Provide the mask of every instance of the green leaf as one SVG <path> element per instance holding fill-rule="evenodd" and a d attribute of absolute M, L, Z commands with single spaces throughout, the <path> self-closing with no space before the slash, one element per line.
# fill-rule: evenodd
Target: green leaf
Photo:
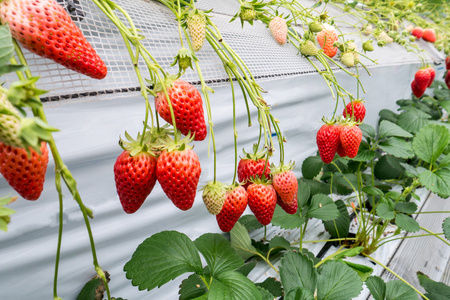
<path fill-rule="evenodd" d="M 445 127 L 441 126 L 431 125 L 422 128 L 417 134 L 413 140 L 413 143 L 412 143 L 415 154 L 421 159 L 431 164 L 435 162 L 442 153 L 447 146 L 449 142 L 450 138 L 450 133 Z"/>
<path fill-rule="evenodd" d="M 446 239 L 450 240 L 450 217 L 447 217 L 443 222 L 442 226 L 444 234 L 446 238 Z"/>
<path fill-rule="evenodd" d="M 439 165 L 440 168 L 446 167 L 450 166 L 450 153 L 445 156 L 445 157 L 440 160 Z"/>
<path fill-rule="evenodd" d="M 321 194 L 317 194 L 312 197 L 311 201 L 311 205 L 307 214 L 305 218 L 315 218 L 320 219 L 324 221 L 328 221 L 336 219 L 339 215 L 339 211 L 336 205 L 331 198 L 325 195 Z"/>
<path fill-rule="evenodd" d="M 132 286 L 138 286 L 140 290 L 151 290 L 156 287 L 159 287 L 181 275 L 187 272 L 193 272 L 201 274 L 203 270 L 199 254 L 194 244 L 185 234 L 174 231 L 163 231 L 148 238 L 138 246 L 130 260 L 125 264 L 124 269 L 127 278 L 132 280 Z"/>
<path fill-rule="evenodd" d="M 311 193 L 310 187 L 306 182 L 301 179 L 301 180 L 298 181 L 298 191 L 297 196 L 298 204 L 299 208 L 303 207 L 309 200 Z"/>
<path fill-rule="evenodd" d="M 379 148 L 383 151 L 393 156 L 406 159 L 414 157 L 414 153 L 412 149 L 411 144 L 400 138 L 394 137 L 392 137 L 384 141 L 379 144 Z"/>
<path fill-rule="evenodd" d="M 9 61 L 9 60 L 12 56 L 14 51 L 14 48 L 11 34 L 8 25 L 1 25 L 0 28 L 0 66 L 6 65 Z"/>
<path fill-rule="evenodd" d="M 0 230 L 5 231 L 3 232 L 7 232 L 8 231 L 8 227 L 7 226 L 9 222 L 3 218 L 1 216 L 0 221 Z"/>
<path fill-rule="evenodd" d="M 450 112 L 450 100 L 445 100 L 447 101 L 443 101 L 439 102 L 440 106 L 448 112 Z"/>
<path fill-rule="evenodd" d="M 319 156 L 311 156 L 306 158 L 303 162 L 302 167 L 302 173 L 304 178 L 308 179 L 312 179 L 317 176 L 320 172 L 323 166 L 323 162 Z"/>
<path fill-rule="evenodd" d="M 262 298 L 260 299 L 265 300 L 273 300 L 275 299 L 274 295 L 273 295 L 268 291 L 265 289 L 258 286 L 256 286 L 260 293 Z"/>
<path fill-rule="evenodd" d="M 394 209 L 396 211 L 401 212 L 406 214 L 410 214 L 415 213 L 418 207 L 414 202 L 399 202 L 395 204 Z"/>
<path fill-rule="evenodd" d="M 442 198 L 446 198 L 450 196 L 450 170 L 446 169 L 439 169 L 434 172 L 427 170 L 423 172 L 419 175 L 419 180 L 421 184 L 431 191 L 437 194 Z"/>
<path fill-rule="evenodd" d="M 309 185 L 308 186 L 310 191 L 310 195 L 321 194 L 328 194 L 330 191 L 330 185 L 326 183 L 315 180 L 303 179 L 300 180 L 304 182 Z M 305 200 L 298 198 L 299 203 L 299 207 L 301 207 L 304 205 L 303 201 Z M 300 185 L 299 187 L 299 194 L 300 192 Z"/>
<path fill-rule="evenodd" d="M 229 271 L 218 274 L 214 279 L 210 287 L 209 295 L 208 299 L 220 299 L 243 300 L 261 300 L 262 298 L 261 294 L 255 284 L 246 277 L 239 273 L 234 271 Z"/>
<path fill-rule="evenodd" d="M 205 284 L 198 274 L 192 274 L 187 278 L 183 280 L 180 286 L 179 292 L 180 298 L 179 296 L 179 300 L 188 300 L 197 298 L 202 296 L 208 293 L 208 290 Z"/>
<path fill-rule="evenodd" d="M 339 253 L 340 254 L 334 256 L 334 259 L 337 260 L 347 257 L 353 257 L 360 254 L 364 247 L 354 247 L 356 248 L 351 248 L 343 251 Z"/>
<path fill-rule="evenodd" d="M 289 248 L 290 250 L 291 246 L 290 242 L 283 237 L 281 236 L 275 236 L 270 240 L 269 247 L 271 249 L 279 248 L 288 250 Z"/>
<path fill-rule="evenodd" d="M 78 300 L 95 299 L 96 299 L 96 291 L 97 289 L 103 282 L 101 278 L 94 277 L 84 285 L 84 286 L 78 295 L 76 299 Z"/>
<path fill-rule="evenodd" d="M 426 275 L 418 271 L 417 275 L 420 284 L 427 292 L 430 299 L 430 300 L 439 299 L 439 300 L 450 299 L 450 286 L 448 286 L 441 282 L 437 282 L 433 280 L 432 280 Z"/>
<path fill-rule="evenodd" d="M 284 229 L 294 229 L 298 228 L 305 222 L 305 218 L 300 216 L 298 212 L 294 214 L 287 214 L 282 208 L 277 205 L 275 209 L 275 211 L 271 221 L 272 225 L 277 226 Z"/>
<path fill-rule="evenodd" d="M 363 188 L 363 192 L 369 195 L 376 196 L 384 196 L 384 195 L 383 191 L 375 187 L 367 186 Z"/>
<path fill-rule="evenodd" d="M 329 221 L 323 221 L 324 226 L 326 230 L 330 233 L 332 237 L 339 238 L 347 237 L 349 233 L 350 223 L 351 223 L 349 215 L 345 203 L 341 200 L 337 200 L 335 203 L 339 211 L 339 215 L 336 219 Z"/>
<path fill-rule="evenodd" d="M 250 237 L 246 228 L 241 224 L 238 221 L 230 232 L 231 246 L 235 249 L 236 253 L 240 256 L 245 260 L 257 254 L 258 252 L 254 246 L 252 245 Z"/>
<path fill-rule="evenodd" d="M 22 65 L 14 65 L 8 64 L 10 65 L 6 65 L 0 66 L 0 76 L 2 76 L 2 75 L 14 72 L 22 72 L 27 70 L 28 68 L 28 66 Z"/>
<path fill-rule="evenodd" d="M 399 115 L 397 123 L 400 127 L 407 131 L 411 133 L 415 133 L 421 129 L 424 126 L 428 124 L 428 119 L 432 118 L 431 117 L 430 115 L 423 112 L 417 109 L 411 109 Z"/>
<path fill-rule="evenodd" d="M 283 296 L 283 290 L 281 284 L 281 282 L 276 280 L 275 278 L 269 277 L 265 279 L 266 280 L 260 283 L 256 283 L 256 286 L 258 286 L 268 291 L 275 297 L 279 297 Z"/>
<path fill-rule="evenodd" d="M 395 217 L 394 211 L 388 205 L 384 203 L 382 203 L 377 206 L 376 211 L 377 215 L 381 218 L 388 221 L 394 219 Z"/>
<path fill-rule="evenodd" d="M 206 233 L 201 236 L 194 241 L 195 245 L 205 259 L 209 267 L 212 276 L 215 276 L 220 273 L 234 270 L 243 265 L 244 263 L 243 259 L 239 256 L 231 246 L 229 241 L 224 238 L 221 234 L 213 233 Z"/>
<path fill-rule="evenodd" d="M 15 213 L 16 212 L 12 209 L 5 207 L 1 207 L 0 205 L 0 217 L 7 216 Z"/>
<path fill-rule="evenodd" d="M 374 300 L 383 300 L 385 299 L 386 289 L 386 285 L 384 281 L 380 277 L 376 276 L 370 276 L 365 282 L 367 287 L 369 290 Z"/>
<path fill-rule="evenodd" d="M 390 155 L 385 155 L 380 157 L 380 158 L 377 162 L 374 169 L 374 174 L 376 178 L 383 180 L 392 179 L 396 179 L 405 173 L 404 172 L 402 167 L 400 164 L 402 160 Z"/>
<path fill-rule="evenodd" d="M 405 170 L 406 175 L 409 177 L 418 177 L 419 175 L 419 169 L 416 168 L 406 163 L 400 163 L 400 164 Z"/>
<path fill-rule="evenodd" d="M 382 120 L 384 121 L 381 121 L 378 134 L 380 139 L 387 137 L 402 137 L 409 138 L 413 137 L 413 135 L 392 122 L 386 120 Z"/>
<path fill-rule="evenodd" d="M 360 128 L 362 132 L 364 137 L 366 138 L 370 138 L 374 139 L 376 135 L 375 129 L 371 126 L 367 124 L 360 124 L 359 127 Z"/>
<path fill-rule="evenodd" d="M 352 161 L 363 162 L 369 161 L 373 159 L 376 155 L 376 152 L 372 150 L 370 150 L 370 146 L 365 142 L 363 140 L 360 145 L 357 156 L 352 159 Z"/>
<path fill-rule="evenodd" d="M 284 300 L 314 300 L 314 296 L 312 292 L 306 289 L 298 287 L 299 288 L 296 288 L 291 290 L 285 295 Z"/>
<path fill-rule="evenodd" d="M 317 300 L 342 300 L 351 299 L 359 295 L 362 289 L 362 282 L 356 271 L 341 262 L 335 261 L 331 261 L 324 264 L 318 279 L 317 288 Z"/>
<path fill-rule="evenodd" d="M 379 113 L 381 120 L 387 120 L 394 123 L 397 123 L 398 117 L 399 116 L 390 110 L 386 109 L 382 109 Z"/>
<path fill-rule="evenodd" d="M 420 230 L 420 226 L 417 222 L 417 221 L 410 217 L 406 215 L 398 213 L 395 218 L 395 223 L 402 229 L 409 232 L 416 232 Z"/>
<path fill-rule="evenodd" d="M 336 173 L 334 176 L 335 185 L 334 185 L 337 189 L 338 194 L 345 195 L 352 194 L 353 190 L 352 186 L 357 188 L 358 184 L 358 179 L 356 175 L 347 173 L 348 174 Z"/>
<path fill-rule="evenodd" d="M 418 299 L 418 296 L 416 292 L 412 288 L 401 281 L 399 280 L 391 280 L 393 281 L 389 281 L 386 285 L 386 295 L 385 293 L 386 300 L 409 300 Z"/>
<path fill-rule="evenodd" d="M 298 252 L 288 251 L 281 260 L 280 272 L 280 276 L 282 284 L 285 290 L 288 291 L 292 289 L 296 289 L 297 287 L 306 289 L 313 292 L 316 288 L 317 279 L 318 275 L 312 260 L 306 256 Z"/>
<path fill-rule="evenodd" d="M 357 272 L 362 281 L 365 281 L 373 272 L 373 268 L 363 265 L 354 263 L 347 261 L 343 260 L 342 262 L 343 262 L 348 266 Z"/>
<path fill-rule="evenodd" d="M 252 231 L 263 227 L 264 226 L 260 223 L 259 222 L 253 214 L 248 214 L 250 215 L 245 215 L 240 218 L 239 219 L 239 223 L 240 223 L 246 227 L 247 231 Z"/>

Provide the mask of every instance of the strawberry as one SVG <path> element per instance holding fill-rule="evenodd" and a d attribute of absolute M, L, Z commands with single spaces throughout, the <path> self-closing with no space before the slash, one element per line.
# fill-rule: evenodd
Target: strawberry
<path fill-rule="evenodd" d="M 339 127 L 333 124 L 324 124 L 317 133 L 316 138 L 316 142 L 318 146 L 319 152 L 321 158 L 324 163 L 330 163 L 334 158 L 339 143 L 340 131 Z"/>
<path fill-rule="evenodd" d="M 315 42 L 313 42 L 309 40 L 304 41 L 306 42 L 301 43 L 300 48 L 300 52 L 305 56 L 315 56 L 317 55 L 319 50 L 318 49 L 314 43 Z"/>
<path fill-rule="evenodd" d="M 346 52 L 341 55 L 340 60 L 344 65 L 348 67 L 352 67 L 355 66 L 355 58 L 352 52 Z"/>
<path fill-rule="evenodd" d="M 177 149 L 167 149 L 162 151 L 157 161 L 156 172 L 157 179 L 165 193 L 175 206 L 182 210 L 187 210 L 191 208 L 194 202 L 198 183 L 201 172 L 201 167 L 197 154 L 188 146 L 183 144 Z"/>
<path fill-rule="evenodd" d="M 45 179 L 45 175 L 48 163 L 48 151 L 46 142 L 41 142 L 40 150 L 40 154 L 30 147 L 29 151 L 31 155 L 29 156 L 26 150 L 22 148 L 18 148 L 7 145 L 0 142 L 0 172 L 12 188 L 18 192 L 22 197 L 28 200 L 37 200 L 42 192 Z"/>
<path fill-rule="evenodd" d="M 297 195 L 298 189 L 298 182 L 296 177 L 292 170 L 293 165 L 282 165 L 276 168 L 272 168 L 272 174 L 273 186 L 277 193 L 280 197 L 281 201 L 285 202 L 287 204 L 291 204 L 294 200 L 295 196 Z"/>
<path fill-rule="evenodd" d="M 433 82 L 435 78 L 436 73 L 434 69 L 435 68 L 429 67 L 428 68 L 430 75 L 430 81 L 428 85 L 429 88 Z"/>
<path fill-rule="evenodd" d="M 188 135 L 189 131 L 195 134 L 194 140 L 201 141 L 205 139 L 206 135 L 206 126 L 204 118 L 203 105 L 202 99 L 199 91 L 192 85 L 182 80 L 178 79 L 174 81 L 167 77 L 165 84 L 167 91 L 173 110 L 176 122 L 176 126 L 184 135 Z M 156 109 L 162 118 L 169 123 L 173 125 L 169 105 L 165 94 L 161 87 L 158 85 L 155 100 Z"/>
<path fill-rule="evenodd" d="M 79 28 L 74 24 L 69 15 L 62 6 L 53 0 L 5 0 L 0 2 L 0 19 L 3 24 L 8 23 L 12 35 L 23 47 L 36 54 L 54 61 L 70 69 L 96 79 L 103 79 L 107 74 L 107 67 L 86 39 Z"/>
<path fill-rule="evenodd" d="M 6 93 L 0 92 L 0 129 L 0 142 L 18 148 L 23 148 L 23 144 L 19 136 L 20 124 L 20 117 L 18 111 L 7 98 Z"/>
<path fill-rule="evenodd" d="M 205 206 L 210 214 L 216 215 L 219 214 L 222 209 L 225 199 L 226 195 L 226 191 L 225 187 L 222 183 L 215 181 L 217 182 L 208 182 L 206 186 L 203 188 L 203 192 L 202 196 Z"/>
<path fill-rule="evenodd" d="M 298 206 L 297 197 L 297 193 L 294 197 L 294 199 L 291 204 L 286 204 L 286 203 L 282 201 L 279 195 L 277 195 L 277 203 L 286 213 L 290 214 L 294 214 L 297 212 Z"/>
<path fill-rule="evenodd" d="M 447 56 L 445 60 L 446 68 L 446 70 L 450 70 L 450 56 Z"/>
<path fill-rule="evenodd" d="M 288 30 L 287 26 L 286 21 L 285 19 L 278 16 L 275 16 L 269 23 L 269 28 L 272 35 L 277 42 L 278 44 L 283 45 L 286 43 L 287 39 L 287 34 Z"/>
<path fill-rule="evenodd" d="M 411 32 L 412 35 L 416 37 L 416 39 L 418 39 L 422 38 L 424 32 L 422 28 L 420 27 L 415 27 Z"/>
<path fill-rule="evenodd" d="M 277 201 L 277 196 L 276 192 L 274 188 L 271 184 L 267 183 L 253 183 L 247 188 L 248 198 L 248 204 L 252 212 L 253 212 L 259 223 L 263 225 L 268 225 L 270 222 L 273 216 Z"/>
<path fill-rule="evenodd" d="M 193 50 L 198 52 L 202 47 L 204 43 L 206 35 L 206 16 L 204 12 L 200 10 L 196 9 L 190 11 L 187 17 L 186 23 L 188 28 L 189 33 L 191 38 Z"/>
<path fill-rule="evenodd" d="M 359 147 L 362 140 L 362 133 L 361 129 L 357 126 L 353 125 L 343 125 L 341 126 L 340 135 L 340 140 L 342 147 L 349 158 L 355 158 L 358 153 Z"/>
<path fill-rule="evenodd" d="M 393 38 L 388 35 L 385 31 L 380 31 L 376 37 L 379 42 L 379 46 L 381 41 L 382 45 L 386 44 L 390 44 L 394 42 Z"/>
<path fill-rule="evenodd" d="M 222 209 L 219 214 L 216 215 L 216 220 L 220 229 L 225 232 L 229 232 L 233 227 L 245 210 L 247 206 L 248 202 L 248 196 L 247 192 L 244 187 L 238 185 L 234 187 L 229 189 L 226 193 L 225 200 Z"/>
<path fill-rule="evenodd" d="M 411 88 L 414 95 L 418 98 L 419 98 L 425 93 L 425 89 L 423 90 L 419 89 L 419 87 L 417 85 L 415 80 L 413 80 L 411 84 Z"/>
<path fill-rule="evenodd" d="M 323 30 L 323 25 L 318 21 L 316 20 L 308 24 L 309 27 L 309 30 L 314 33 L 317 33 Z"/>
<path fill-rule="evenodd" d="M 420 91 L 425 91 L 427 88 L 431 79 L 431 75 L 429 69 L 427 68 L 423 68 L 425 69 L 419 69 L 415 74 L 414 82 L 415 80 L 417 87 Z"/>
<path fill-rule="evenodd" d="M 338 36 L 336 30 L 331 26 L 327 24 L 322 25 L 324 26 L 323 30 L 318 33 L 317 36 L 317 40 L 320 45 L 322 48 L 324 53 L 331 58 L 335 56 L 337 52 L 338 48 L 334 46 L 334 42 L 338 40 Z"/>
<path fill-rule="evenodd" d="M 446 72 L 445 78 L 445 82 L 449 90 L 450 88 L 450 70 Z"/>
<path fill-rule="evenodd" d="M 241 9 L 239 15 L 242 21 L 246 21 L 251 22 L 255 19 L 257 14 L 255 9 L 252 5 L 251 7 L 241 7 Z"/>
<path fill-rule="evenodd" d="M 244 151 L 245 157 L 240 160 L 237 168 L 238 178 L 239 182 L 243 184 L 244 188 L 248 189 L 247 188 L 251 183 L 251 179 L 255 177 L 261 178 L 264 171 L 264 175 L 266 179 L 270 179 L 270 168 L 269 161 L 264 160 L 264 153 L 258 152 L 253 154 L 249 154 Z"/>
<path fill-rule="evenodd" d="M 336 149 L 337 154 L 341 157 L 346 157 L 347 155 L 339 139 L 337 150 Z"/>
<path fill-rule="evenodd" d="M 156 184 L 156 170 L 157 158 L 149 153 L 145 152 L 140 152 L 132 157 L 129 151 L 124 150 L 117 159 L 114 166 L 114 172 L 116 188 L 121 203 L 124 211 L 129 214 L 136 212 L 141 206 Z"/>
<path fill-rule="evenodd" d="M 428 42 L 434 43 L 436 40 L 436 34 L 434 30 L 435 29 L 425 29 L 422 36 L 423 40 L 427 41 Z"/>
<path fill-rule="evenodd" d="M 362 101 L 357 100 L 351 102 L 346 105 L 346 107 L 343 112 L 343 115 L 345 118 L 353 116 L 355 121 L 358 122 L 362 122 L 364 119 L 366 112 L 365 106 L 364 105 Z"/>
<path fill-rule="evenodd" d="M 360 60 L 360 54 L 358 53 L 358 49 L 356 43 L 355 45 L 354 41 L 348 41 L 347 44 L 347 49 L 353 54 L 354 58 L 354 63 L 357 64 Z"/>

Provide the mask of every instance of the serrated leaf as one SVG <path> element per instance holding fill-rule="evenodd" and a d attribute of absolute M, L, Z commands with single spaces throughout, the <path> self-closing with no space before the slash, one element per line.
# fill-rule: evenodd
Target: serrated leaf
<path fill-rule="evenodd" d="M 354 247 L 356 248 L 351 248 L 343 251 L 339 253 L 340 254 L 334 256 L 334 259 L 337 260 L 347 257 L 353 257 L 360 254 L 364 247 Z"/>
<path fill-rule="evenodd" d="M 0 66 L 6 65 L 9 61 L 9 60 L 12 56 L 14 51 L 14 48 L 12 38 L 9 27 L 8 25 L 1 25 L 0 28 Z"/>
<path fill-rule="evenodd" d="M 416 232 L 420 230 L 420 226 L 417 222 L 417 221 L 410 217 L 406 215 L 399 213 L 397 213 L 395 217 L 395 223 L 402 229 L 409 232 Z"/>
<path fill-rule="evenodd" d="M 326 183 L 315 180 L 303 179 L 300 180 L 307 184 L 308 184 L 309 189 L 310 191 L 310 195 L 312 196 L 316 194 L 328 194 L 330 191 L 330 185 Z M 300 199 L 298 199 L 299 203 L 299 207 L 304 205 L 304 203 L 299 201 L 304 201 Z M 300 185 L 299 187 L 299 194 L 300 192 Z"/>
<path fill-rule="evenodd" d="M 285 249 L 287 250 L 291 248 L 290 242 L 283 237 L 281 236 L 275 236 L 270 240 L 269 247 L 271 249 L 278 248 Z"/>
<path fill-rule="evenodd" d="M 394 137 L 392 137 L 384 141 L 379 144 L 379 148 L 383 151 L 393 156 L 406 159 L 414 157 L 414 153 L 410 143 L 400 138 Z"/>
<path fill-rule="evenodd" d="M 375 129 L 371 126 L 367 124 L 360 124 L 359 127 L 360 128 L 362 132 L 364 137 L 366 138 L 370 138 L 374 139 L 376 135 Z"/>
<path fill-rule="evenodd" d="M 431 116 L 417 109 L 411 109 L 399 115 L 398 120 L 396 123 L 402 128 L 407 131 L 411 133 L 415 133 L 420 130 L 423 126 L 427 125 Z"/>
<path fill-rule="evenodd" d="M 310 207 L 308 212 L 305 218 L 315 218 L 320 219 L 324 221 L 328 221 L 336 219 L 339 215 L 339 211 L 336 205 L 333 200 L 329 197 L 325 195 L 321 194 L 317 194 L 312 197 Z"/>
<path fill-rule="evenodd" d="M 441 168 L 450 166 L 450 153 L 448 154 L 443 158 L 439 161 L 439 167 Z"/>
<path fill-rule="evenodd" d="M 259 222 L 253 214 L 248 214 L 250 215 L 245 215 L 240 218 L 239 219 L 239 223 L 240 223 L 245 226 L 248 231 L 252 231 L 263 227 L 264 226 L 260 223 Z"/>
<path fill-rule="evenodd" d="M 419 174 L 418 170 L 414 167 L 406 163 L 400 163 L 400 164 L 405 170 L 406 175 L 409 177 L 418 177 L 419 175 Z"/>
<path fill-rule="evenodd" d="M 427 170 L 423 172 L 419 175 L 419 180 L 421 184 L 431 191 L 437 194 L 442 198 L 446 198 L 450 196 L 450 170 L 446 169 L 439 169 L 434 173 L 431 171 Z"/>
<path fill-rule="evenodd" d="M 274 214 L 271 221 L 272 225 L 277 226 L 284 229 L 294 229 L 298 228 L 305 222 L 305 218 L 300 216 L 298 212 L 294 214 L 287 214 L 282 208 L 277 205 L 275 209 Z"/>
<path fill-rule="evenodd" d="M 298 252 L 288 251 L 281 260 L 280 272 L 280 276 L 282 284 L 285 290 L 288 291 L 292 289 L 296 289 L 298 287 L 313 291 L 316 289 L 317 279 L 318 275 L 312 260 L 306 256 Z"/>
<path fill-rule="evenodd" d="M 445 127 L 441 126 L 431 125 L 422 128 L 416 135 L 413 140 L 413 149 L 417 157 L 431 164 L 435 162 L 442 153 L 447 146 L 449 142 L 450 138 L 450 133 Z"/>
<path fill-rule="evenodd" d="M 347 237 L 349 233 L 350 223 L 351 223 L 349 215 L 345 203 L 341 200 L 337 200 L 335 203 L 339 211 L 339 215 L 336 219 L 329 221 L 323 221 L 324 226 L 326 230 L 330 233 L 332 237 L 341 238 Z"/>
<path fill-rule="evenodd" d="M 302 288 L 296 288 L 287 292 L 287 293 L 284 298 L 284 300 L 314 300 L 314 296 L 312 292 L 306 289 Z"/>
<path fill-rule="evenodd" d="M 247 277 L 250 272 L 255 268 L 257 263 L 254 261 L 252 262 L 246 263 L 237 269 L 235 270 L 238 272 Z"/>
<path fill-rule="evenodd" d="M 323 162 L 319 156 L 311 156 L 306 158 L 303 162 L 302 167 L 302 173 L 304 178 L 308 179 L 312 179 L 317 176 L 320 172 L 323 166 Z"/>
<path fill-rule="evenodd" d="M 413 137 L 413 135 L 392 122 L 386 120 L 382 120 L 384 121 L 381 121 L 378 134 L 380 136 L 377 138 L 381 139 L 387 137 L 402 137 L 409 138 Z"/>
<path fill-rule="evenodd" d="M 395 204 L 394 209 L 396 211 L 401 212 L 406 214 L 410 214 L 415 213 L 418 207 L 416 203 L 412 202 L 399 202 Z"/>
<path fill-rule="evenodd" d="M 16 212 L 12 209 L 5 207 L 0 207 L 0 217 L 7 216 L 15 213 Z"/>
<path fill-rule="evenodd" d="M 356 175 L 354 174 L 346 174 L 338 173 L 334 175 L 335 185 L 336 186 L 339 194 L 343 195 L 347 195 L 352 193 L 353 191 L 353 187 L 357 187 L 358 185 L 358 179 Z"/>
<path fill-rule="evenodd" d="M 393 156 L 389 155 L 383 155 L 377 162 L 374 169 L 374 173 L 375 177 L 381 180 L 394 179 L 396 179 L 405 173 L 404 172 L 402 167 L 400 164 L 401 160 Z"/>
<path fill-rule="evenodd" d="M 444 221 L 442 225 L 443 231 L 445 236 L 449 241 L 450 239 L 450 217 L 447 217 Z"/>
<path fill-rule="evenodd" d="M 208 290 L 205 284 L 198 274 L 192 274 L 187 278 L 183 280 L 180 286 L 179 292 L 180 298 L 179 296 L 179 300 L 189 300 L 197 298 L 208 293 Z"/>
<path fill-rule="evenodd" d="M 448 112 L 450 112 L 450 100 L 445 100 L 447 101 L 443 101 L 439 102 L 439 105 Z"/>
<path fill-rule="evenodd" d="M 343 260 L 342 262 L 357 272 L 357 273 L 361 279 L 361 281 L 366 281 L 369 276 L 373 273 L 373 268 L 363 265 L 354 263 L 347 261 Z"/>
<path fill-rule="evenodd" d="M 369 290 L 374 300 L 383 300 L 385 299 L 386 289 L 386 285 L 382 278 L 381 278 L 377 276 L 370 276 L 365 282 L 367 287 Z"/>
<path fill-rule="evenodd" d="M 387 204 L 383 203 L 382 203 L 377 206 L 376 211 L 377 215 L 381 218 L 385 220 L 391 220 L 395 218 L 395 214 L 393 210 Z"/>
<path fill-rule="evenodd" d="M 236 254 L 235 250 L 231 247 L 230 242 L 225 239 L 221 234 L 213 233 L 206 233 L 201 236 L 194 241 L 194 244 L 205 259 L 209 267 L 212 276 L 215 276 L 220 273 L 234 270 L 243 265 L 244 263 L 243 259 L 238 255 Z"/>
<path fill-rule="evenodd" d="M 137 248 L 133 254 L 131 259 L 125 264 L 124 269 L 127 279 L 131 279 L 134 286 L 138 286 L 139 290 L 151 290 L 156 287 L 159 287 L 183 274 L 187 272 L 193 272 L 201 274 L 203 269 L 198 251 L 194 244 L 185 234 L 175 231 L 162 231 L 144 240 Z"/>
<path fill-rule="evenodd" d="M 394 123 L 397 123 L 398 117 L 399 116 L 390 110 L 386 109 L 382 109 L 379 113 L 381 120 L 386 120 L 390 121 Z"/>
<path fill-rule="evenodd" d="M 243 300 L 261 300 L 262 298 L 261 294 L 255 284 L 246 277 L 239 273 L 234 271 L 229 271 L 218 274 L 214 279 L 210 287 L 209 295 L 208 299 L 220 299 Z"/>
<path fill-rule="evenodd" d="M 376 152 L 370 149 L 369 145 L 365 142 L 361 142 L 360 147 L 359 147 L 357 156 L 352 159 L 352 161 L 363 162 L 369 161 L 376 157 Z"/>
<path fill-rule="evenodd" d="M 297 192 L 298 207 L 300 208 L 306 204 L 308 202 L 311 195 L 311 192 L 310 187 L 306 182 L 301 179 L 298 182 L 298 194 Z"/>
<path fill-rule="evenodd" d="M 386 290 L 385 299 L 388 300 L 411 300 L 418 299 L 418 296 L 416 292 L 412 288 L 401 281 L 399 280 L 393 280 L 386 283 Z"/>
<path fill-rule="evenodd" d="M 450 299 L 450 286 L 448 286 L 441 282 L 437 282 L 433 280 L 432 280 L 426 275 L 419 272 L 418 272 L 417 276 L 419 280 L 420 285 L 425 289 L 430 296 L 429 298 L 433 300 L 436 299 Z"/>
<path fill-rule="evenodd" d="M 236 253 L 240 256 L 245 260 L 257 254 L 258 252 L 256 248 L 252 245 L 250 237 L 246 228 L 241 224 L 238 221 L 230 232 L 231 246 L 235 249 Z"/>
<path fill-rule="evenodd" d="M 258 286 L 266 290 L 271 293 L 274 297 L 279 297 L 283 296 L 283 291 L 282 287 L 281 282 L 276 280 L 275 278 L 269 277 L 264 280 L 264 281 L 260 283 L 256 283 L 256 286 Z"/>
<path fill-rule="evenodd" d="M 356 271 L 338 261 L 331 261 L 324 264 L 319 276 L 317 286 L 317 300 L 349 300 L 359 295 L 362 289 L 362 282 Z"/>
<path fill-rule="evenodd" d="M 78 295 L 76 299 L 78 300 L 95 299 L 96 294 L 96 290 L 103 282 L 101 278 L 93 278 L 85 284 L 82 289 Z"/>
<path fill-rule="evenodd" d="M 384 196 L 384 192 L 379 189 L 375 187 L 367 186 L 363 188 L 363 192 L 367 194 L 367 195 L 378 196 Z"/>
<path fill-rule="evenodd" d="M 256 286 L 260 293 L 262 298 L 260 299 L 265 300 L 274 300 L 275 298 L 271 293 L 263 288 L 262 288 L 258 286 Z"/>

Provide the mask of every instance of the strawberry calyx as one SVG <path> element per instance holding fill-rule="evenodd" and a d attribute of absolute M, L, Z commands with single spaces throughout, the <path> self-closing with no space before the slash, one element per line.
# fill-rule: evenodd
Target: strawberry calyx
<path fill-rule="evenodd" d="M 177 135 L 177 139 L 176 140 L 168 139 L 163 141 L 159 141 L 162 142 L 157 146 L 160 151 L 161 151 L 165 150 L 169 152 L 176 151 L 183 151 L 187 149 L 193 149 L 193 146 L 188 145 L 194 140 L 194 135 L 189 132 L 187 136 L 182 139 L 181 138 L 181 132 L 177 130 L 176 135 Z"/>
<path fill-rule="evenodd" d="M 154 93 L 156 94 L 162 91 L 163 91 L 163 86 L 167 91 L 167 89 L 172 87 L 174 82 L 174 81 L 178 79 L 178 76 L 176 75 L 170 75 L 167 73 L 166 73 L 162 81 L 157 81 L 154 87 Z"/>
<path fill-rule="evenodd" d="M 174 62 L 170 65 L 173 66 L 177 64 L 178 64 L 179 70 L 177 78 L 181 77 L 181 73 L 190 67 L 192 70 L 192 61 L 198 61 L 198 59 L 193 52 L 189 49 L 183 47 L 179 50 L 177 54 L 174 58 Z"/>
<path fill-rule="evenodd" d="M 324 116 L 323 116 L 321 120 L 323 123 L 330 126 L 331 125 L 335 125 L 336 123 L 340 123 L 339 122 L 336 118 L 328 119 Z"/>
<path fill-rule="evenodd" d="M 268 151 L 266 150 L 258 150 L 258 144 L 254 144 L 252 149 L 253 151 L 253 153 L 247 153 L 244 148 L 242 150 L 244 154 L 244 158 L 243 156 L 242 159 L 246 159 L 257 160 L 266 158 L 268 154 Z"/>
<path fill-rule="evenodd" d="M 261 177 L 257 176 L 252 176 L 247 179 L 247 183 L 248 182 L 251 184 L 249 185 L 254 184 L 271 185 L 272 185 L 273 182 L 271 178 L 266 178 L 265 173 L 264 175 L 264 171 Z"/>
<path fill-rule="evenodd" d="M 42 120 L 36 117 L 34 118 L 21 118 L 20 122 L 19 137 L 23 143 L 23 147 L 28 151 L 29 147 L 30 147 L 40 154 L 41 142 L 44 141 L 50 141 L 52 138 L 52 132 L 60 131 L 59 129 L 52 127 Z"/>
<path fill-rule="evenodd" d="M 295 162 L 291 161 L 287 164 L 286 164 L 282 162 L 279 166 L 275 166 L 273 163 L 271 166 L 271 175 L 273 176 L 277 174 L 292 170 L 293 170 L 295 166 Z"/>
<path fill-rule="evenodd" d="M 157 156 L 157 152 L 152 149 L 150 141 L 152 135 L 148 132 L 142 137 L 141 133 L 138 132 L 137 137 L 138 138 L 134 139 L 125 130 L 125 134 L 126 140 L 125 140 L 121 138 L 119 140 L 119 144 L 124 150 L 128 151 L 130 156 L 133 157 L 141 153 L 147 153 L 151 155 L 156 157 Z"/>

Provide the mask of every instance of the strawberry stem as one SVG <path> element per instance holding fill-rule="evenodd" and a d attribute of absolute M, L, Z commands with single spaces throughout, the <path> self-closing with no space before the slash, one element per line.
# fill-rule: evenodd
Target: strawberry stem
<path fill-rule="evenodd" d="M 60 299 L 57 295 L 57 288 L 58 274 L 60 258 L 61 250 L 62 239 L 63 229 L 63 196 L 61 188 L 61 174 L 59 170 L 55 170 L 55 183 L 56 189 L 58 193 L 59 203 L 59 221 L 58 238 L 56 255 L 55 262 L 54 280 L 53 287 L 53 293 L 54 299 Z"/>

